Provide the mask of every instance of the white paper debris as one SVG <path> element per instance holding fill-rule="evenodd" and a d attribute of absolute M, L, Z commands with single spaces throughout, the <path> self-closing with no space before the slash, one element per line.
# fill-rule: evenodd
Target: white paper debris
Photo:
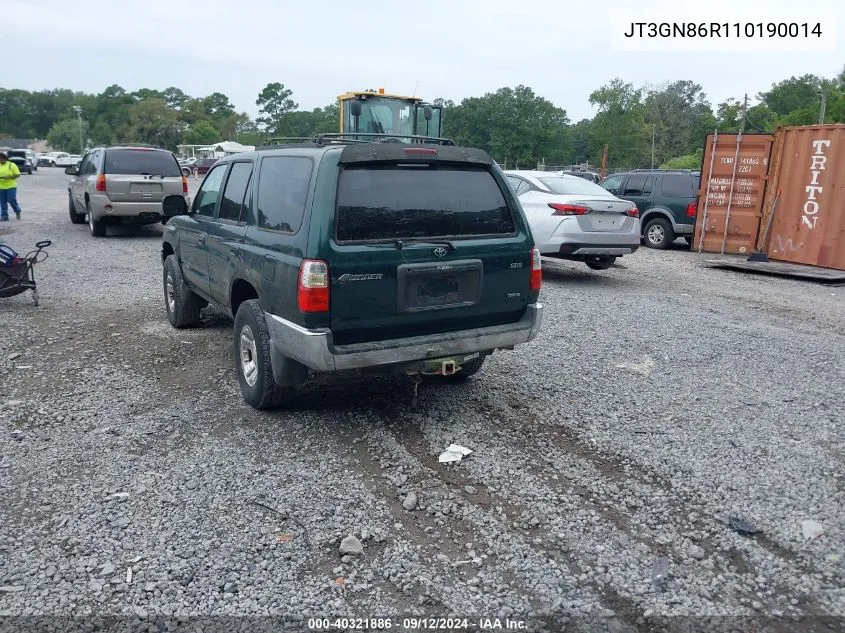
<path fill-rule="evenodd" d="M 813 520 L 804 520 L 802 523 L 802 532 L 805 540 L 811 540 L 823 535 L 824 531 L 822 524 L 820 522 Z"/>
<path fill-rule="evenodd" d="M 131 584 L 133 575 L 132 568 L 130 567 L 128 568 L 127 569 L 126 578 L 126 582 L 127 584 Z"/>
<path fill-rule="evenodd" d="M 451 443 L 439 457 L 439 463 L 448 463 L 460 461 L 463 457 L 467 456 L 473 452 L 472 450 L 462 446 Z"/>

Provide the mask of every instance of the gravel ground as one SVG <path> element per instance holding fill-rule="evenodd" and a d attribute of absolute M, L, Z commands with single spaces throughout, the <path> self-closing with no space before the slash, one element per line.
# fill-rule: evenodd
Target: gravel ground
<path fill-rule="evenodd" d="M 537 341 L 497 355 L 465 386 L 425 382 L 413 410 L 410 383 L 398 379 L 321 378 L 308 383 L 288 410 L 258 413 L 241 400 L 231 360 L 231 320 L 208 308 L 198 330 L 176 331 L 167 324 L 161 294 L 160 225 L 96 240 L 68 220 L 65 174 L 45 168 L 19 182 L 24 220 L 0 226 L 0 239 L 21 252 L 40 238 L 53 240 L 49 259 L 36 268 L 42 304 L 33 308 L 29 293 L 0 301 L 0 531 L 0 616 L 242 617 L 251 616 L 460 616 L 521 619 L 530 628 L 624 631 L 704 622 L 703 617 L 781 617 L 835 628 L 845 623 L 845 364 L 845 289 L 709 269 L 694 252 L 642 250 L 607 272 L 560 264 L 544 273 L 545 325 Z M 474 451 L 459 464 L 439 464 L 436 456 L 453 441 Z M 743 536 L 728 524 L 733 515 L 753 524 L 758 533 Z M 822 525 L 823 535 L 805 540 L 801 523 L 810 519 Z"/>

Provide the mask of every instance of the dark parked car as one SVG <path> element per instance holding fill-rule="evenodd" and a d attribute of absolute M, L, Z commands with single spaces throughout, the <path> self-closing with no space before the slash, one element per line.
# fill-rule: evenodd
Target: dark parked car
<path fill-rule="evenodd" d="M 8 155 L 8 160 L 16 165 L 21 173 L 32 174 L 33 170 L 31 163 L 30 163 L 26 154 L 26 150 L 12 149 L 2 150 Z"/>
<path fill-rule="evenodd" d="M 204 158 L 196 161 L 191 167 L 196 170 L 199 175 L 203 175 L 207 174 L 213 165 L 217 163 L 221 159 L 215 158 Z"/>
<path fill-rule="evenodd" d="M 640 211 L 642 233 L 645 245 L 652 248 L 665 249 L 678 237 L 684 237 L 688 244 L 692 242 L 697 208 L 697 196 L 700 180 L 700 172 L 691 170 L 633 170 L 635 171 L 614 174 L 598 184 L 618 197 L 635 203 Z"/>
<path fill-rule="evenodd" d="M 350 370 L 460 379 L 477 373 L 488 354 L 533 340 L 538 332 L 543 308 L 538 302 L 541 280 L 540 255 L 521 207 L 501 171 L 485 151 L 463 147 L 392 143 L 344 143 L 319 141 L 272 147 L 221 158 L 205 177 L 187 215 L 174 217 L 167 222 L 162 247 L 164 300 L 169 322 L 178 329 L 198 324 L 202 306 L 211 303 L 234 317 L 234 362 L 244 399 L 258 409 L 282 404 L 311 373 Z"/>

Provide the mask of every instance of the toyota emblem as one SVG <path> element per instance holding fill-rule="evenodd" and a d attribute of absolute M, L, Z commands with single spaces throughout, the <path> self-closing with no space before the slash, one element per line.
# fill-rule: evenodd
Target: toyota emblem
<path fill-rule="evenodd" d="M 447 254 L 447 250 L 445 248 L 441 247 L 436 247 L 433 252 L 436 257 L 443 257 Z"/>

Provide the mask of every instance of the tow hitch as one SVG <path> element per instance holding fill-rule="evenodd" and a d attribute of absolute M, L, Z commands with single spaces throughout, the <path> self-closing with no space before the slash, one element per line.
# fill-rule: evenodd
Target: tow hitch
<path fill-rule="evenodd" d="M 454 360 L 447 360 L 442 362 L 441 367 L 441 374 L 445 376 L 454 375 L 460 368 L 456 364 Z"/>

